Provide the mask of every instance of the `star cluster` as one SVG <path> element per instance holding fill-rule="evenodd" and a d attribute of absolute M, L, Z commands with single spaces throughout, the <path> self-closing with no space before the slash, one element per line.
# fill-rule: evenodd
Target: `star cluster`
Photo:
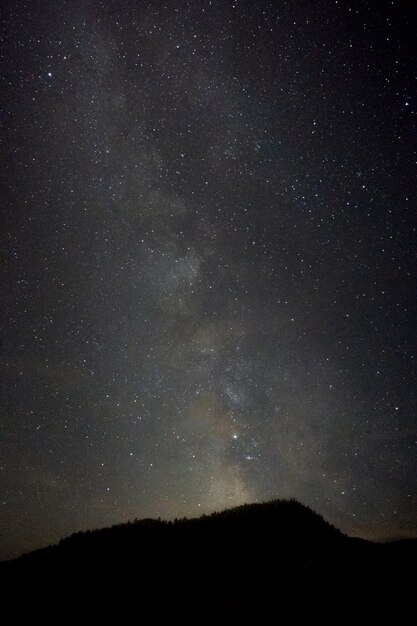
<path fill-rule="evenodd" d="M 149 516 L 190 516 L 250 501 L 295 496 L 350 534 L 374 538 L 416 535 L 416 218 L 416 10 L 398 1 L 319 0 L 313 3 L 216 0 L 177 1 L 81 0 L 36 3 L 2 0 L 1 101 L 2 146 L 0 248 L 2 252 L 1 362 L 0 551 L 3 558 L 44 545 L 74 531 Z"/>

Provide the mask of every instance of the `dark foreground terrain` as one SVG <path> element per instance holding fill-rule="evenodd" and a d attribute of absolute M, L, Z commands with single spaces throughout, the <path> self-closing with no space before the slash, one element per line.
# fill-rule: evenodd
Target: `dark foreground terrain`
<path fill-rule="evenodd" d="M 409 622 L 408 613 L 414 614 L 414 589 L 417 540 L 377 544 L 347 537 L 308 508 L 294 501 L 274 501 L 269 503 L 247 505 L 197 519 L 168 522 L 147 519 L 92 532 L 78 533 L 52 546 L 0 565 L 3 611 L 13 608 L 15 620 L 24 615 L 58 623 L 68 620 L 138 624 L 177 623 L 210 624 L 347 624 L 377 624 L 382 620 L 400 624 Z"/>

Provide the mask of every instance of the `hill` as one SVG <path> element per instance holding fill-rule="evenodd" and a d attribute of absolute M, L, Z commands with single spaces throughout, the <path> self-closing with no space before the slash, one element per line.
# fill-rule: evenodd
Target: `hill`
<path fill-rule="evenodd" d="M 78 605 L 106 615 L 113 611 L 139 610 L 140 616 L 151 615 L 152 621 L 196 618 L 194 623 L 261 624 L 296 624 L 318 619 L 326 623 L 356 623 L 359 615 L 370 621 L 390 615 L 395 621 L 411 600 L 408 590 L 408 568 L 414 564 L 417 553 L 417 540 L 381 545 L 347 537 L 310 509 L 295 501 L 277 501 L 267 503 L 245 505 L 196 519 L 184 519 L 173 522 L 145 519 L 100 530 L 77 533 L 53 546 L 27 554 L 13 561 L 1 564 L 0 573 L 6 581 L 37 594 L 47 592 L 70 608 Z"/>

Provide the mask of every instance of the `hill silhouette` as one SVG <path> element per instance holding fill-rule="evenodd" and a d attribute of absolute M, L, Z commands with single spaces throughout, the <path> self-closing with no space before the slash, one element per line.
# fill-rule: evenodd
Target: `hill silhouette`
<path fill-rule="evenodd" d="M 417 540 L 378 544 L 348 537 L 307 507 L 295 501 L 276 500 L 268 503 L 245 505 L 195 519 L 183 519 L 172 522 L 144 519 L 99 530 L 76 533 L 56 544 L 0 565 L 1 580 L 37 595 L 47 593 L 70 610 L 79 604 L 86 611 L 91 610 L 96 617 L 101 610 L 107 618 L 111 612 L 134 610 L 145 624 L 162 619 L 172 621 L 178 618 L 196 623 L 237 624 L 301 624 L 314 619 L 326 623 L 349 623 L 391 617 L 397 621 L 411 603 L 411 571 L 417 555 Z"/>

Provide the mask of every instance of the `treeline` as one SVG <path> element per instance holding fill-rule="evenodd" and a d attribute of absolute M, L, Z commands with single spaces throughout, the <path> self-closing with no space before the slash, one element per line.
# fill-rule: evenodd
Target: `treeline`
<path fill-rule="evenodd" d="M 44 562 L 50 560 L 74 565 L 80 559 L 91 564 L 115 561 L 128 563 L 136 559 L 147 560 L 149 569 L 155 569 L 155 561 L 178 559 L 183 563 L 204 560 L 206 569 L 217 566 L 220 560 L 225 561 L 228 570 L 235 570 L 235 575 L 239 577 L 244 562 L 260 567 L 266 556 L 277 559 L 280 566 L 292 570 L 305 570 L 313 567 L 322 570 L 334 566 L 347 539 L 342 533 L 309 508 L 293 500 L 276 500 L 268 503 L 245 505 L 193 519 L 182 518 L 169 521 L 150 519 L 136 520 L 102 529 L 78 532 L 60 541 L 58 545 L 33 552 L 20 558 L 15 562 Z"/>
<path fill-rule="evenodd" d="M 76 533 L 57 544 L 1 565 L 0 574 L 12 589 L 36 590 L 37 601 L 49 593 L 69 610 L 72 604 L 89 606 L 95 618 L 98 611 L 107 619 L 109 609 L 117 613 L 123 608 L 138 612 L 141 621 L 172 621 L 186 616 L 188 622 L 203 624 L 303 624 L 312 621 L 322 623 L 373 623 L 391 617 L 397 624 L 402 609 L 407 606 L 408 571 L 413 567 L 417 556 L 417 541 L 401 542 L 385 546 L 347 537 L 312 510 L 293 500 L 278 500 L 267 503 L 246 505 L 194 519 L 183 518 L 172 521 L 148 519 L 136 520 L 108 528 Z"/>

